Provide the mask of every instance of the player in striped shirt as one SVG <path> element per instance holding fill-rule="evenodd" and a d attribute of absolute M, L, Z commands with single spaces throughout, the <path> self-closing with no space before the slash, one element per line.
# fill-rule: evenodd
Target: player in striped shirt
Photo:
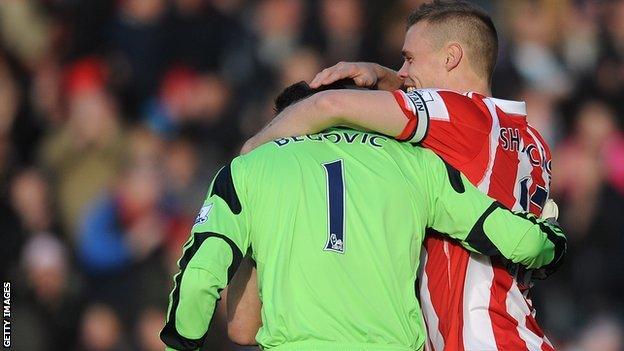
<path fill-rule="evenodd" d="M 245 150 L 275 138 L 315 132 L 333 125 L 348 125 L 373 130 L 430 148 L 446 161 L 461 171 L 481 190 L 513 210 L 526 210 L 539 215 L 549 194 L 551 158 L 548 146 L 538 132 L 527 123 L 525 103 L 491 98 L 490 82 L 498 49 L 496 29 L 488 15 L 472 5 L 464 2 L 436 2 L 422 6 L 410 15 L 403 49 L 404 63 L 399 73 L 371 63 L 341 63 L 322 72 L 312 81 L 311 86 L 325 85 L 343 78 L 353 78 L 357 84 L 391 91 L 375 91 L 339 90 L 322 92 L 293 106 L 277 116 L 268 127 L 246 143 Z M 420 294 L 429 335 L 428 349 L 479 351 L 502 350 L 553 350 L 552 346 L 538 325 L 530 301 L 524 297 L 528 285 L 525 274 L 499 260 L 471 253 L 434 233 L 426 239 Z M 406 92 L 398 90 L 402 85 L 408 88 Z"/>

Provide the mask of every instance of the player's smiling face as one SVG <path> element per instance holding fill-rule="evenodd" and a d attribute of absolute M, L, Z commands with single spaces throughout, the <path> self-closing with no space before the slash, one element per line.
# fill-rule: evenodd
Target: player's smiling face
<path fill-rule="evenodd" d="M 402 51 L 404 62 L 398 74 L 404 81 L 405 87 L 424 88 L 444 88 L 444 78 L 447 72 L 444 65 L 445 55 L 441 49 L 442 45 L 435 45 L 433 42 L 433 36 L 426 22 L 419 22 L 409 28 L 406 35 Z"/>

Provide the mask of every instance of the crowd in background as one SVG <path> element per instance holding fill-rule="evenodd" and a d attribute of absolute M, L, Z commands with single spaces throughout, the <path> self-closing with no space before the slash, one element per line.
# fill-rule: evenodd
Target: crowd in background
<path fill-rule="evenodd" d="M 177 260 L 214 172 L 237 152 L 244 141 L 272 118 L 272 100 L 285 85 L 312 78 L 320 69 L 340 61 L 373 61 L 399 69 L 407 14 L 422 0 L 35 0 L 1 0 L 0 5 L 0 270 L 3 280 L 12 282 L 12 338 L 14 350 L 162 350 L 158 335 L 163 323 Z M 528 101 L 528 119 L 545 137 L 553 149 L 552 195 L 561 206 L 560 220 L 569 235 L 569 253 L 563 268 L 548 280 L 537 282 L 532 292 L 540 323 L 560 351 L 624 351 L 624 136 L 624 1 L 574 0 L 474 0 L 492 14 L 501 37 L 499 60 L 493 81 L 494 97 Z M 243 350 L 226 341 L 223 309 L 220 305 L 207 345 L 209 350 Z"/>

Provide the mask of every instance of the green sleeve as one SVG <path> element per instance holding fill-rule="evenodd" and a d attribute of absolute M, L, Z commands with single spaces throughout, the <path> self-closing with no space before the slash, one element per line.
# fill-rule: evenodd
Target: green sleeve
<path fill-rule="evenodd" d="M 549 272 L 557 268 L 566 250 L 566 238 L 557 223 L 538 219 L 534 215 L 523 213 L 514 214 L 499 203 L 488 197 L 471 184 L 461 173 L 440 159 L 433 163 L 428 176 L 429 183 L 430 207 L 428 226 L 457 240 L 466 248 L 471 251 L 491 256 L 501 256 L 531 269 L 542 268 Z"/>
<path fill-rule="evenodd" d="M 171 292 L 166 324 L 160 335 L 168 350 L 196 350 L 202 346 L 215 310 L 216 304 L 220 297 L 220 292 L 229 283 L 249 245 L 248 210 L 245 206 L 244 174 L 240 158 L 235 160 L 231 164 L 221 169 L 214 180 L 194 225 L 189 239 L 183 248 L 183 257 L 177 262 L 180 270 L 174 277 L 174 288 Z"/>

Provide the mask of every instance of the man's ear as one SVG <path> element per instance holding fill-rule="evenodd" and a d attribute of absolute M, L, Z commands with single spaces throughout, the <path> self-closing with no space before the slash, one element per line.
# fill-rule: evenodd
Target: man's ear
<path fill-rule="evenodd" d="M 445 67 L 448 73 L 458 66 L 461 61 L 463 57 L 463 49 L 459 43 L 453 42 L 447 45 L 446 52 L 446 58 Z"/>

